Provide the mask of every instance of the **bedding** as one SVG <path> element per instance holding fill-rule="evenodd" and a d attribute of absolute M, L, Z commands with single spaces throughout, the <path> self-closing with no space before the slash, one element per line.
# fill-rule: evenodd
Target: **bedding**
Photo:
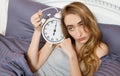
<path fill-rule="evenodd" d="M 112 54 L 105 56 L 101 58 L 102 62 L 102 64 L 101 64 L 99 69 L 97 71 L 94 76 L 119 76 L 120 74 L 120 56 L 118 56 L 112 53 Z"/>
<path fill-rule="evenodd" d="M 102 40 L 108 44 L 110 52 L 111 53 L 118 54 L 116 55 L 120 56 L 120 33 L 119 35 L 120 31 L 120 26 L 119 25 L 109 24 L 103 24 L 99 23 L 99 26 L 101 30 L 103 35 Z"/>
<path fill-rule="evenodd" d="M 0 76 L 33 76 L 33 74 L 30 70 L 27 64 L 26 60 L 25 55 L 24 55 L 26 51 L 28 46 L 29 46 L 29 43 L 22 40 L 21 40 L 14 38 L 8 38 L 2 35 L 0 35 Z"/>
<path fill-rule="evenodd" d="M 0 36 L 0 76 L 30 76 L 34 76 L 34 75 L 30 70 L 27 64 L 25 56 L 28 47 L 32 36 L 33 31 L 33 27 L 30 21 L 30 17 L 39 10 L 41 9 L 43 12 L 43 18 L 45 19 L 47 18 L 47 14 L 51 14 L 49 18 L 54 16 L 55 14 L 59 12 L 60 9 L 52 7 L 39 3 L 34 2 L 30 0 L 11 0 L 9 1 L 8 10 L 8 20 L 7 25 L 6 32 L 5 36 L 1 35 Z M 40 49 L 42 46 L 45 42 L 46 41 L 42 38 L 40 42 Z M 16 10 L 17 9 L 19 10 Z"/>
<path fill-rule="evenodd" d="M 33 32 L 33 27 L 30 21 L 30 17 L 36 12 L 40 9 L 43 10 L 49 8 L 51 8 L 43 12 L 43 18 L 46 19 L 47 19 L 47 14 L 49 14 L 50 12 L 51 16 L 49 17 L 53 17 L 59 10 L 60 12 L 60 8 L 56 8 L 52 7 L 52 8 L 49 6 L 42 3 L 35 2 L 31 0 L 9 0 L 8 11 L 8 19 L 6 31 L 6 35 L 4 36 L 0 34 L 0 76 L 34 76 L 34 75 L 30 70 L 27 64 L 25 55 L 29 46 Z M 114 24 L 107 24 L 99 23 L 99 26 L 103 34 L 103 41 L 104 41 L 109 45 L 110 49 L 110 54 L 114 53 L 115 54 L 119 55 L 120 58 L 120 33 L 119 35 L 120 29 L 120 25 Z M 43 38 L 44 37 L 41 37 L 40 46 L 40 48 L 44 45 L 45 41 Z M 106 63 L 108 63 L 107 61 Z"/>

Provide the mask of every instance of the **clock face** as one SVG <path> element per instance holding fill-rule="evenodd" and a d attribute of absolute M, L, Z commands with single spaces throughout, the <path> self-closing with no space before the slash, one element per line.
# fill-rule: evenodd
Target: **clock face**
<path fill-rule="evenodd" d="M 43 26 L 42 30 L 42 34 L 44 38 L 46 41 L 51 43 L 54 44 L 60 43 L 63 39 L 64 41 L 64 38 L 61 27 L 61 23 L 59 19 L 53 18 L 51 18 L 48 20 L 47 21 Z"/>

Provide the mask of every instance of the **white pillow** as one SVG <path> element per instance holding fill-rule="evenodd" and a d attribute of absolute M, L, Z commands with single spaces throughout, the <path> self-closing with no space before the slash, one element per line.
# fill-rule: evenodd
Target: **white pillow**
<path fill-rule="evenodd" d="M 9 0 L 0 0 L 0 34 L 6 35 L 5 34 L 7 23 L 7 17 L 8 5 Z"/>

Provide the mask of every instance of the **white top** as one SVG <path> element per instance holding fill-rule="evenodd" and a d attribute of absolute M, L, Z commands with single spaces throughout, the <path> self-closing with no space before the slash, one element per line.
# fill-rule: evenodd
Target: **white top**
<path fill-rule="evenodd" d="M 67 55 L 63 52 L 61 48 L 57 47 L 56 47 L 48 58 L 48 59 L 45 63 L 39 70 L 36 74 L 36 76 L 70 76 L 70 69 Z"/>

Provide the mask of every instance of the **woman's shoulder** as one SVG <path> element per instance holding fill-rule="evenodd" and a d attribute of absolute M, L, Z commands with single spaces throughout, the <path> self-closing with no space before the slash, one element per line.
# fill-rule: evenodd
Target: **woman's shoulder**
<path fill-rule="evenodd" d="M 97 47 L 96 52 L 97 56 L 100 58 L 108 54 L 109 50 L 108 45 L 102 42 L 101 42 L 99 46 Z"/>

